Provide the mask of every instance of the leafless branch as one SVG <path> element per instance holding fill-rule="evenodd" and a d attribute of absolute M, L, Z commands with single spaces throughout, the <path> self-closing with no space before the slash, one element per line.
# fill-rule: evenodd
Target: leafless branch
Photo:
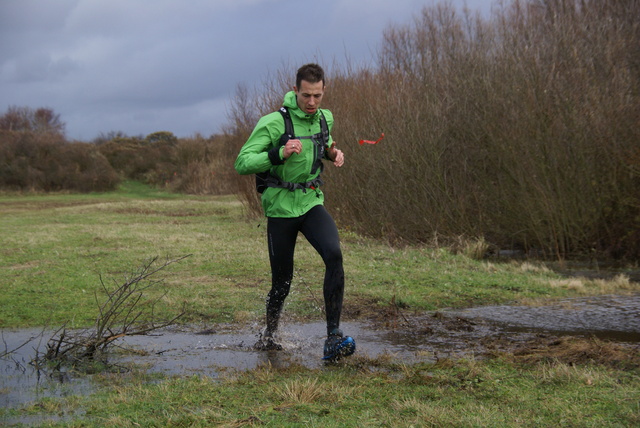
<path fill-rule="evenodd" d="M 168 319 L 160 320 L 156 319 L 155 304 L 165 296 L 166 292 L 156 298 L 148 299 L 144 292 L 163 283 L 161 280 L 151 280 L 150 278 L 166 267 L 191 256 L 188 255 L 162 262 L 156 257 L 145 263 L 140 269 L 129 276 L 125 281 L 111 290 L 100 276 L 100 289 L 105 298 L 101 304 L 101 295 L 96 291 L 95 298 L 98 310 L 98 314 L 93 328 L 77 332 L 67 330 L 66 324 L 55 332 L 47 344 L 47 350 L 42 359 L 48 361 L 56 361 L 67 360 L 73 362 L 83 360 L 95 360 L 99 354 L 105 355 L 109 346 L 117 339 L 127 336 L 147 334 L 151 331 L 169 326 L 179 319 L 184 313 L 184 307 L 180 313 Z"/>

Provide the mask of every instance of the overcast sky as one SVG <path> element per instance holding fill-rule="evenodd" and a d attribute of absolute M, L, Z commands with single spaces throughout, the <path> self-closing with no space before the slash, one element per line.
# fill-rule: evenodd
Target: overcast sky
<path fill-rule="evenodd" d="M 145 135 L 158 131 L 169 131 L 182 138 L 199 133 L 206 136 L 219 132 L 220 126 L 227 122 L 227 109 L 239 83 L 252 88 L 263 82 L 266 76 L 290 64 L 293 74 L 298 65 L 314 60 L 324 65 L 333 61 L 372 62 L 384 32 L 390 25 L 406 25 L 423 7 L 433 5 L 436 0 L 52 0 L 0 0 L 0 115 L 10 106 L 51 107 L 66 125 L 68 139 L 91 141 L 101 133 L 120 131 L 130 136 Z M 487 0 L 453 0 L 454 6 L 488 10 L 492 2 Z"/>

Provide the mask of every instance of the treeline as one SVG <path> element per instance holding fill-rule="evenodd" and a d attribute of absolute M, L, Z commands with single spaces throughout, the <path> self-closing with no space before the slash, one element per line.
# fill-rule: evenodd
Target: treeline
<path fill-rule="evenodd" d="M 144 138 L 136 137 L 118 137 L 95 143 L 100 154 L 105 157 L 120 177 L 124 177 L 171 190 L 191 194 L 228 194 L 236 192 L 236 183 L 233 162 L 228 160 L 233 156 L 234 148 L 227 143 L 227 138 L 223 135 L 216 135 L 206 138 L 200 136 L 178 139 L 171 132 L 161 131 L 149 135 Z"/>
<path fill-rule="evenodd" d="M 8 127 L 2 126 L 7 115 L 17 110 L 31 111 L 27 108 L 10 108 L 8 112 L 0 118 L 0 189 L 11 191 L 43 192 L 58 191 L 85 192 L 114 190 L 122 180 L 132 179 L 174 191 L 195 194 L 225 194 L 234 193 L 236 184 L 233 175 L 233 166 L 228 160 L 232 155 L 232 148 L 226 143 L 226 136 L 214 136 L 207 138 L 200 136 L 183 139 L 176 138 L 172 133 L 164 131 L 153 133 L 145 137 L 128 137 L 120 133 L 99 137 L 93 143 L 67 141 L 62 133 L 47 127 L 41 129 Z"/>
<path fill-rule="evenodd" d="M 63 190 L 83 192 L 112 190 L 116 187 L 120 179 L 109 163 L 96 149 L 85 143 L 68 143 L 60 136 L 44 133 L 36 133 L 29 131 L 12 131 L 0 130 L 0 189 L 15 191 L 59 191 Z"/>
<path fill-rule="evenodd" d="M 592 254 L 637 260 L 640 256 L 640 42 L 640 1 L 605 2 L 598 0 L 517 0 L 496 5 L 489 17 L 458 11 L 446 3 L 425 8 L 408 24 L 387 29 L 374 67 L 362 69 L 351 66 L 331 70 L 324 105 L 337 117 L 333 136 L 347 156 L 344 169 L 326 168 L 327 203 L 342 226 L 392 241 L 449 243 L 464 238 L 483 240 L 494 248 L 509 248 L 560 259 Z M 276 108 L 293 79 L 289 69 L 273 82 L 266 82 L 258 95 L 240 87 L 233 111 L 234 146 L 241 146 L 258 116 Z M 249 206 L 260 210 L 249 177 L 245 178 L 243 195 Z M 386 138 L 376 146 L 359 146 L 358 139 L 377 139 L 382 131 Z"/>

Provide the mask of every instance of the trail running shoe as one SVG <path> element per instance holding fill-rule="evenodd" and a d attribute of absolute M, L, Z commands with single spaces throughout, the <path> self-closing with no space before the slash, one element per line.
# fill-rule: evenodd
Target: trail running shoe
<path fill-rule="evenodd" d="M 332 361 L 336 361 L 342 357 L 350 356 L 355 352 L 356 346 L 354 339 L 349 336 L 344 336 L 340 330 L 334 330 L 325 341 L 324 350 L 324 355 L 323 360 Z"/>

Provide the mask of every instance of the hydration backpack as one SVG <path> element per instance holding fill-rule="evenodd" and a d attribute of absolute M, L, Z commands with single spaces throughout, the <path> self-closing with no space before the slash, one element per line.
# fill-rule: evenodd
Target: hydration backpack
<path fill-rule="evenodd" d="M 285 145 L 290 139 L 311 139 L 314 143 L 314 160 L 311 172 L 313 175 L 319 168 L 321 172 L 323 168 L 322 160 L 325 155 L 325 149 L 329 139 L 329 131 L 324 114 L 320 110 L 320 120 L 321 132 L 308 137 L 295 137 L 294 127 L 288 109 L 283 106 L 278 110 L 283 117 L 285 128 L 284 134 L 280 138 L 278 147 Z M 291 191 L 298 189 L 302 189 L 315 188 L 323 184 L 319 177 L 309 182 L 303 183 L 296 183 L 284 182 L 274 173 L 269 170 L 256 174 L 256 189 L 258 193 L 262 193 L 269 187 L 287 188 Z"/>

